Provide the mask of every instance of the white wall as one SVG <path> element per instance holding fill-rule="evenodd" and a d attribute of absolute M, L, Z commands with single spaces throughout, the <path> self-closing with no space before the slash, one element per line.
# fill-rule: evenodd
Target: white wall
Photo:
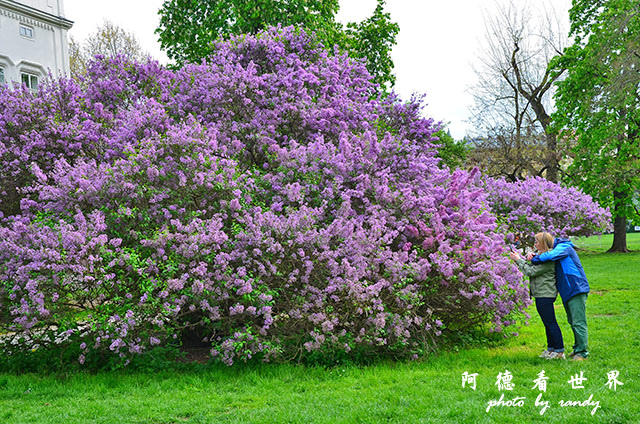
<path fill-rule="evenodd" d="M 55 77 L 69 75 L 69 62 L 68 53 L 67 30 L 71 23 L 62 17 L 58 12 L 63 12 L 63 0 L 22 0 L 17 2 L 38 9 L 46 13 L 40 13 L 31 9 L 17 7 L 14 2 L 0 0 L 0 65 L 4 68 L 5 80 L 21 81 L 21 72 L 37 75 L 41 81 L 50 72 Z M 33 34 L 31 39 L 20 34 L 21 24 L 31 29 Z"/>
<path fill-rule="evenodd" d="M 63 0 L 13 0 L 20 3 L 56 16 L 64 16 L 63 5 Z"/>

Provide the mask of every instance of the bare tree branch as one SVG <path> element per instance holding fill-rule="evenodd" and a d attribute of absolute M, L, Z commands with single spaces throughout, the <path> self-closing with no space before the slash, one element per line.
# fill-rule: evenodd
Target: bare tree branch
<path fill-rule="evenodd" d="M 86 72 L 86 67 L 88 63 L 94 56 L 99 55 L 106 57 L 113 57 L 117 55 L 122 55 L 137 61 L 144 61 L 151 56 L 143 50 L 135 36 L 109 21 L 105 20 L 102 26 L 98 27 L 96 32 L 90 35 L 81 44 L 71 37 L 69 45 L 70 63 L 71 73 L 72 77 L 76 77 Z"/>
<path fill-rule="evenodd" d="M 562 71 L 551 69 L 550 62 L 567 45 L 567 39 L 557 14 L 545 6 L 540 23 L 535 22 L 529 2 L 511 0 L 499 4 L 495 15 L 485 16 L 486 39 L 481 54 L 481 67 L 475 70 L 479 81 L 471 90 L 475 104 L 472 110 L 472 121 L 478 131 L 476 137 L 484 147 L 489 147 L 491 138 L 500 137 L 499 144 L 508 144 L 511 149 L 483 149 L 469 155 L 482 167 L 487 164 L 504 166 L 510 170 L 503 172 L 512 176 L 521 175 L 544 175 L 552 181 L 557 181 L 559 169 L 558 139 L 547 131 L 551 121 L 551 92 L 555 81 L 562 76 Z M 485 156 L 502 154 L 506 155 L 500 160 L 490 159 Z"/>

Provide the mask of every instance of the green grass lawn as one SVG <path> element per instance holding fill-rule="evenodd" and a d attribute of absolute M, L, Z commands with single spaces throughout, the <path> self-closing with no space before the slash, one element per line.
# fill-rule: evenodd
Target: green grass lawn
<path fill-rule="evenodd" d="M 605 252 L 612 246 L 613 234 L 606 234 L 601 236 L 596 236 L 585 238 L 578 238 L 573 241 L 578 247 L 589 251 L 598 252 Z M 627 246 L 629 250 L 636 252 L 640 252 L 640 233 L 627 233 Z"/>
<path fill-rule="evenodd" d="M 629 234 L 629 246 L 635 254 L 599 254 L 610 246 L 610 236 L 580 240 L 576 243 L 584 249 L 580 253 L 592 290 L 587 303 L 591 358 L 584 362 L 550 361 L 536 358 L 545 346 L 543 327 L 533 307 L 529 309 L 531 324 L 522 328 L 519 335 L 496 347 L 444 352 L 417 362 L 331 368 L 265 364 L 230 368 L 224 366 L 194 367 L 191 371 L 148 373 L 125 371 L 98 374 L 74 373 L 67 375 L 0 374 L 0 423 L 296 423 L 414 423 L 519 423 L 542 422 L 578 423 L 640 423 L 640 406 L 638 402 L 640 367 L 640 234 Z M 543 369 L 549 380 L 541 399 L 550 403 L 543 416 L 535 403 L 539 393 L 533 382 Z M 573 338 L 559 299 L 556 306 L 566 345 L 570 346 Z M 514 390 L 501 392 L 496 385 L 497 375 L 506 371 L 513 375 Z M 524 396 L 523 406 L 497 406 L 486 412 L 489 402 L 503 395 L 505 401 Z M 606 386 L 608 371 L 619 370 L 618 380 L 624 384 L 614 391 Z M 476 390 L 462 386 L 462 373 L 478 373 Z M 586 378 L 583 389 L 572 387 L 567 381 L 580 372 Z M 592 405 L 560 407 L 559 401 L 585 401 L 591 398 Z M 596 402 L 599 406 L 591 416 Z"/>

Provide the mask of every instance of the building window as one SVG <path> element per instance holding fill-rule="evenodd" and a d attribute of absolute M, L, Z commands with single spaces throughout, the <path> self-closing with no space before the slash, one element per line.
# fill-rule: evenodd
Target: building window
<path fill-rule="evenodd" d="M 34 91 L 38 89 L 38 77 L 35 75 L 24 73 L 22 73 L 21 76 L 22 83 L 27 86 L 27 88 L 34 90 Z"/>
<path fill-rule="evenodd" d="M 33 28 L 25 25 L 20 24 L 20 35 L 24 37 L 32 39 L 34 35 L 34 31 Z"/>
<path fill-rule="evenodd" d="M 4 84 L 6 82 L 5 77 L 5 72 L 3 67 L 0 67 L 0 84 Z"/>

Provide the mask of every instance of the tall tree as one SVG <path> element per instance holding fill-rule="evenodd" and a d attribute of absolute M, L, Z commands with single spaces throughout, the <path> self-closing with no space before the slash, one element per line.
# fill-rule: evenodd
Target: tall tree
<path fill-rule="evenodd" d="M 165 0 L 160 11 L 160 24 L 156 31 L 162 47 L 170 58 L 180 65 L 189 62 L 198 62 L 212 53 L 212 42 L 219 38 L 225 38 L 232 34 L 255 33 L 269 26 L 284 25 L 294 25 L 316 33 L 317 39 L 329 48 L 335 45 L 352 57 L 364 58 L 375 82 L 385 89 L 394 84 L 393 63 L 390 55 L 391 49 L 395 44 L 399 26 L 390 20 L 390 15 L 384 12 L 385 0 L 377 0 L 377 7 L 371 17 L 359 23 L 350 23 L 345 27 L 335 19 L 339 6 L 338 0 L 207 0 L 203 1 L 183 0 Z"/>
<path fill-rule="evenodd" d="M 434 143 L 438 145 L 436 157 L 440 159 L 439 165 L 441 168 L 445 166 L 452 170 L 462 168 L 465 163 L 469 150 L 469 148 L 466 140 L 455 140 L 448 129 L 442 128 L 433 135 L 439 139 Z"/>
<path fill-rule="evenodd" d="M 570 168 L 574 181 L 601 203 L 613 208 L 614 224 L 614 238 L 610 252 L 627 252 L 626 235 L 627 218 L 638 221 L 640 214 L 633 200 L 640 188 L 640 4 L 637 0 L 574 0 L 570 13 L 571 31 L 575 41 L 556 62 L 557 67 L 569 69 L 567 78 L 559 83 L 556 99 L 557 111 L 554 115 L 555 125 L 559 131 L 571 134 L 577 139 L 575 158 Z"/>
<path fill-rule="evenodd" d="M 482 65 L 475 70 L 479 81 L 471 90 L 475 101 L 473 121 L 479 132 L 475 138 L 477 147 L 471 154 L 471 159 L 495 176 L 504 176 L 512 180 L 521 179 L 529 175 L 544 176 L 555 183 L 558 179 L 560 152 L 556 135 L 548 131 L 550 123 L 550 96 L 553 82 L 561 76 L 562 70 L 549 67 L 549 63 L 564 47 L 567 37 L 553 9 L 545 9 L 541 19 L 536 20 L 529 3 L 511 1 L 499 5 L 496 13 L 486 18 L 486 40 L 480 55 Z"/>
<path fill-rule="evenodd" d="M 69 44 L 70 63 L 71 75 L 76 76 L 83 74 L 85 72 L 87 64 L 94 56 L 99 55 L 107 57 L 113 57 L 117 55 L 123 55 L 138 61 L 146 59 L 150 55 L 143 50 L 135 36 L 112 22 L 105 20 L 102 26 L 99 26 L 95 32 L 91 34 L 84 40 L 80 43 L 71 37 Z"/>

